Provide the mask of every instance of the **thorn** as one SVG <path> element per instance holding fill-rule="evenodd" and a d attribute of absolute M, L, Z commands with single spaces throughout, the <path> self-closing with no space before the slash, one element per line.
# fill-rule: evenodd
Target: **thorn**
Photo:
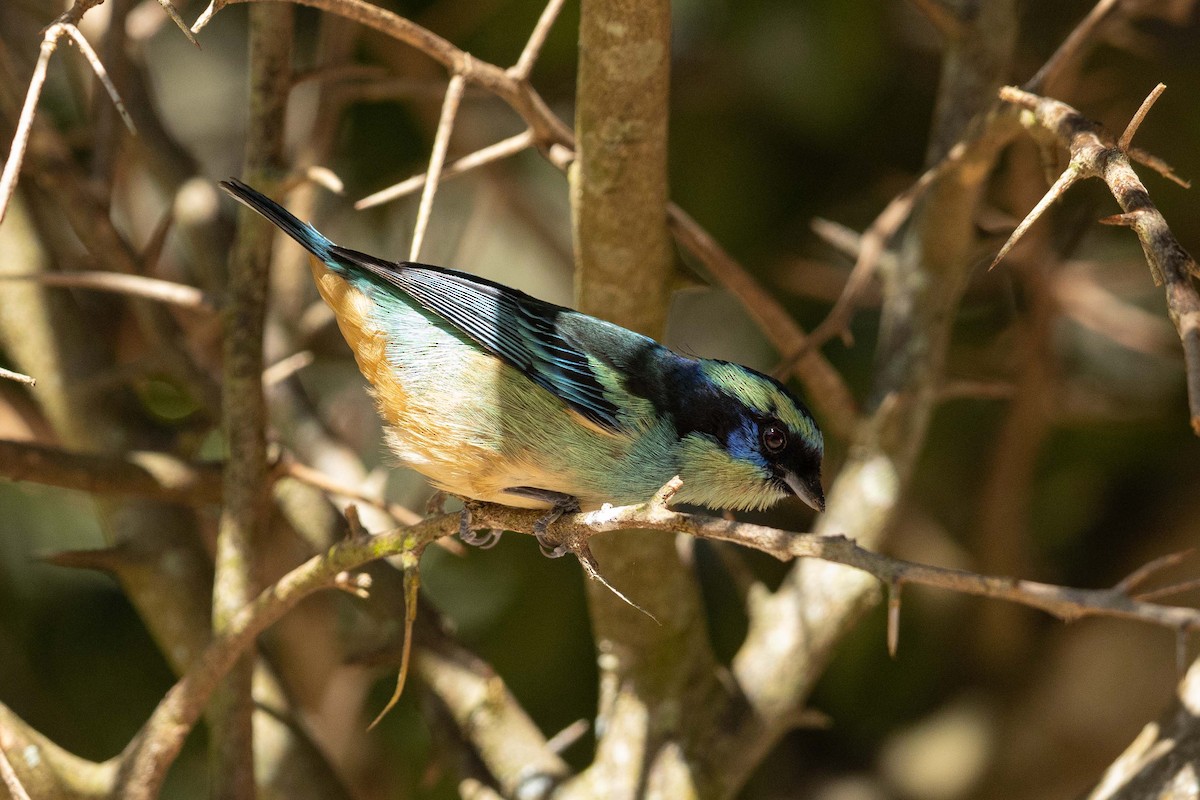
<path fill-rule="evenodd" d="M 1064 194 L 1068 188 L 1084 176 L 1081 169 L 1076 163 L 1071 163 L 1050 188 L 1043 197 L 1027 215 L 1013 232 L 997 254 L 988 268 L 989 272 L 1002 260 L 1046 210 Z"/>
<path fill-rule="evenodd" d="M 887 615 L 887 645 L 889 656 L 894 659 L 898 650 L 901 598 L 901 584 L 899 580 L 893 579 L 888 582 Z"/>
<path fill-rule="evenodd" d="M 1184 550 L 1168 554 L 1153 560 L 1137 568 L 1114 586 L 1115 590 L 1127 595 L 1155 574 L 1176 566 L 1194 554 L 1196 548 L 1189 548 Z"/>
<path fill-rule="evenodd" d="M 1121 150 L 1127 152 L 1133 137 L 1151 108 L 1167 87 L 1160 81 L 1145 99 L 1133 116 L 1118 141 L 1118 145 Z"/>
<path fill-rule="evenodd" d="M 1146 151 L 1136 147 L 1130 147 L 1127 152 L 1129 158 L 1154 170 L 1167 179 L 1186 189 L 1191 189 L 1191 183 L 1174 172 L 1173 168 L 1162 159 Z"/>
<path fill-rule="evenodd" d="M 599 571 L 599 567 L 588 545 L 584 543 L 575 553 L 585 572 L 589 578 L 597 581 L 625 603 L 644 614 L 657 624 L 662 624 L 649 612 L 631 600 L 607 581 Z"/>
<path fill-rule="evenodd" d="M 1134 227 L 1137 221 L 1138 211 L 1134 211 L 1107 216 L 1098 220 L 1100 224 L 1113 226 Z"/>
<path fill-rule="evenodd" d="M 419 565 L 420 551 L 404 553 L 401 557 L 404 564 L 403 577 L 404 581 L 405 607 L 404 633 L 400 667 L 394 692 L 385 706 L 367 728 L 368 731 L 374 729 L 378 724 L 396 704 L 402 695 L 406 681 L 412 647 L 413 629 L 416 616 L 420 582 Z"/>
<path fill-rule="evenodd" d="M 578 719 L 561 730 L 546 741 L 545 748 L 554 754 L 560 754 L 579 740 L 590 729 L 590 722 L 586 719 Z"/>

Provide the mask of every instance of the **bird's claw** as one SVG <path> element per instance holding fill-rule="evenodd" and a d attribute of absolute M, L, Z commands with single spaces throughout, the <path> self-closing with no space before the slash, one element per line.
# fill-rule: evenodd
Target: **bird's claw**
<path fill-rule="evenodd" d="M 538 542 L 542 555 L 545 557 L 553 559 L 560 558 L 568 552 L 568 548 L 563 544 L 556 544 L 550 538 L 544 527 L 540 531 L 535 523 L 534 534 Z"/>
<path fill-rule="evenodd" d="M 469 504 L 465 504 L 460 514 L 458 535 L 461 541 L 468 545 L 484 549 L 490 549 L 498 543 L 504 531 L 497 529 L 485 529 L 481 532 L 473 531 L 471 522 L 472 516 Z"/>
<path fill-rule="evenodd" d="M 548 558 L 560 558 L 568 552 L 568 547 L 564 544 L 554 542 L 550 537 L 547 530 L 550 525 L 565 513 L 565 509 L 558 507 L 552 509 L 545 515 L 536 521 L 533 526 L 533 533 L 538 542 L 542 555 Z"/>
<path fill-rule="evenodd" d="M 487 550 L 493 548 L 501 539 L 503 532 L 502 530 L 493 528 L 478 532 L 472 531 L 466 536 L 460 536 L 461 540 L 465 543 L 483 550 Z"/>

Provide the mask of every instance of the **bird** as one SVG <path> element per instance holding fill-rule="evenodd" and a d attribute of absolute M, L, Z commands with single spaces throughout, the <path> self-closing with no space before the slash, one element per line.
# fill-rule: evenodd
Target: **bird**
<path fill-rule="evenodd" d="M 821 480 L 823 436 L 810 410 L 783 383 L 761 372 L 727 361 L 681 355 L 642 334 L 471 274 L 433 265 L 387 260 L 338 245 L 274 201 L 236 178 L 219 183 L 233 197 L 267 219 L 309 252 L 312 275 L 373 393 L 393 456 L 445 493 L 467 499 L 548 511 L 534 528 L 544 553 L 553 557 L 565 552 L 546 537 L 547 525 L 563 513 L 647 502 L 675 475 L 683 481 L 672 502 L 715 509 L 758 510 L 794 495 L 820 513 L 826 507 Z M 477 544 L 465 513 L 460 532 L 469 543 Z"/>

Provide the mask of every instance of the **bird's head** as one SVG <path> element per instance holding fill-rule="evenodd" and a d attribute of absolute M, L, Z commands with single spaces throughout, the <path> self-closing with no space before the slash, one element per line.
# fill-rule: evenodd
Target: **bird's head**
<path fill-rule="evenodd" d="M 823 448 L 823 436 L 805 405 L 778 380 L 740 365 L 720 361 L 700 360 L 692 392 L 676 412 L 676 426 L 681 429 L 681 476 L 685 484 L 678 499 L 712 507 L 739 509 L 764 508 L 792 494 L 819 512 L 824 510 L 825 501 L 820 476 Z"/>

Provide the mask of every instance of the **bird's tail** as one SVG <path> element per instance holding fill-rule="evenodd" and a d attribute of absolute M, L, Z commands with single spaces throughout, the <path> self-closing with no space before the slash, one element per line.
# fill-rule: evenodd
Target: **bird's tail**
<path fill-rule="evenodd" d="M 335 245 L 311 225 L 300 220 L 279 204 L 237 179 L 232 178 L 219 184 L 225 191 L 245 205 L 268 219 L 318 258 L 327 263 L 331 263 L 331 250 Z"/>

